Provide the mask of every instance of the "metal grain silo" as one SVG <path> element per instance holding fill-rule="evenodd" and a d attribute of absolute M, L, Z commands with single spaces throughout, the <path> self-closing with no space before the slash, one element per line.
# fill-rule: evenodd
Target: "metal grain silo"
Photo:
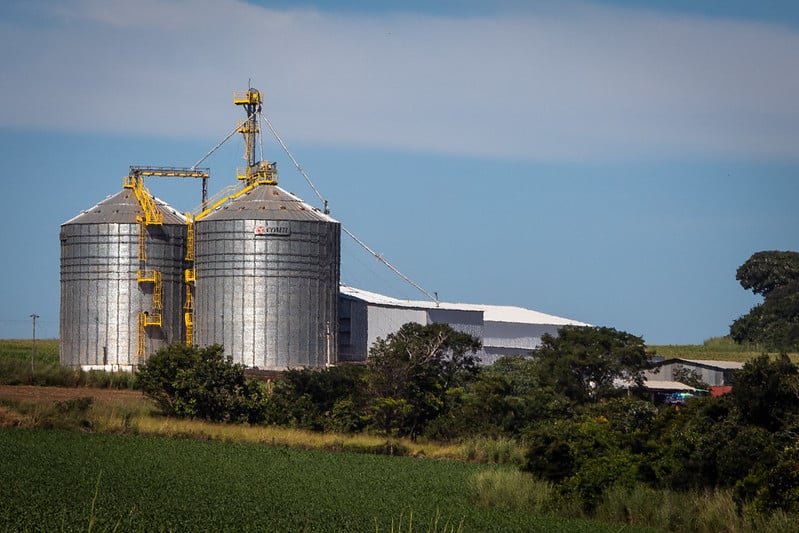
<path fill-rule="evenodd" d="M 322 367 L 335 361 L 338 323 L 337 316 L 340 252 L 340 223 L 274 184 L 261 184 L 223 205 L 194 223 L 196 286 L 194 301 L 194 340 L 198 345 L 223 344 L 227 355 L 232 356 L 235 362 L 263 369 L 280 369 L 302 367 Z"/>
<path fill-rule="evenodd" d="M 150 354 L 170 343 L 181 341 L 183 333 L 184 261 L 186 250 L 186 225 L 182 216 L 166 204 L 152 197 L 146 191 L 127 183 L 125 188 L 62 225 L 60 233 L 61 253 L 60 350 L 62 364 L 89 369 L 132 370 Z M 144 216 L 143 200 L 147 202 L 154 220 Z"/>

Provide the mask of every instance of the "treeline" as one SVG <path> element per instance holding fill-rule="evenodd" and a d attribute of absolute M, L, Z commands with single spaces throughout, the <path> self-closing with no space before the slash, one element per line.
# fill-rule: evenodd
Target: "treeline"
<path fill-rule="evenodd" d="M 534 357 L 506 357 L 487 367 L 477 366 L 478 340 L 440 324 L 427 325 L 406 324 L 396 333 L 376 343 L 365 366 L 346 365 L 317 370 L 289 370 L 282 381 L 271 383 L 245 379 L 244 368 L 224 357 L 220 345 L 202 349 L 173 345 L 152 356 L 137 374 L 137 383 L 169 415 L 255 424 L 275 424 L 318 431 L 367 432 L 389 436 L 457 442 L 479 437 L 516 440 L 527 449 L 521 469 L 551 483 L 563 498 L 578 499 L 589 514 L 608 491 L 642 486 L 681 491 L 732 490 L 740 513 L 764 514 L 776 511 L 799 514 L 799 447 L 794 438 L 799 428 L 799 373 L 787 356 L 754 358 L 736 376 L 733 392 L 727 396 L 698 398 L 679 410 L 670 405 L 656 405 L 635 395 L 650 357 L 641 338 L 609 328 L 564 327 L 558 337 L 546 336 Z M 629 385 L 633 395 L 616 386 L 620 379 Z"/>

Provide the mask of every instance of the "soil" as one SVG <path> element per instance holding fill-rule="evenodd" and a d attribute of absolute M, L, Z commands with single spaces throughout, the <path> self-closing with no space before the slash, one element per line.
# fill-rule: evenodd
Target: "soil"
<path fill-rule="evenodd" d="M 60 387 L 52 387 L 21 385 L 0 385 L 0 398 L 21 401 L 60 401 L 89 396 L 93 397 L 99 401 L 134 399 L 143 398 L 142 392 L 123 389 L 105 389 L 81 387 L 72 388 Z"/>

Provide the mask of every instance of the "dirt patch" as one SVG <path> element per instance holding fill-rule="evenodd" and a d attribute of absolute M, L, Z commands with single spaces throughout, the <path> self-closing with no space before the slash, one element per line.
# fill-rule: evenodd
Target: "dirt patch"
<path fill-rule="evenodd" d="M 0 399 L 34 402 L 45 401 L 61 401 L 90 396 L 99 401 L 126 400 L 135 400 L 143 398 L 143 394 L 139 391 L 80 387 L 73 388 L 18 385 L 11 386 L 5 385 L 0 385 Z"/>

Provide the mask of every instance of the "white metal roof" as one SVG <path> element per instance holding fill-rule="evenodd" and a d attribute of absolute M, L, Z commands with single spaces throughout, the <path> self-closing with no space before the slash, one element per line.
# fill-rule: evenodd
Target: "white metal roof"
<path fill-rule="evenodd" d="M 658 363 L 658 367 L 662 365 L 677 362 L 689 363 L 691 364 L 705 366 L 720 369 L 724 369 L 737 370 L 743 368 L 744 362 L 717 360 L 701 360 L 681 358 L 670 358 Z"/>
<path fill-rule="evenodd" d="M 651 390 L 653 389 L 677 391 L 691 391 L 698 390 L 695 388 L 677 381 L 667 380 L 653 380 L 645 377 L 644 380 L 644 387 Z M 634 386 L 634 382 L 630 379 L 616 378 L 614 380 L 614 384 L 617 388 L 628 389 Z"/>
<path fill-rule="evenodd" d="M 646 388 L 651 389 L 657 389 L 681 391 L 691 391 L 696 390 L 696 388 L 676 381 L 664 380 L 652 380 L 646 379 L 645 384 Z"/>
<path fill-rule="evenodd" d="M 372 304 L 405 308 L 454 310 L 471 311 L 482 311 L 484 322 L 501 322 L 531 324 L 592 326 L 589 324 L 524 308 L 512 306 L 501 306 L 481 304 L 470 304 L 441 302 L 437 304 L 431 301 L 421 300 L 403 300 L 347 286 L 341 284 L 340 292 L 348 296 L 359 299 Z"/>
<path fill-rule="evenodd" d="M 697 360 L 680 358 L 680 360 L 696 364 L 716 367 L 726 369 L 739 369 L 743 368 L 744 364 L 743 362 L 730 361 L 712 360 Z"/>

